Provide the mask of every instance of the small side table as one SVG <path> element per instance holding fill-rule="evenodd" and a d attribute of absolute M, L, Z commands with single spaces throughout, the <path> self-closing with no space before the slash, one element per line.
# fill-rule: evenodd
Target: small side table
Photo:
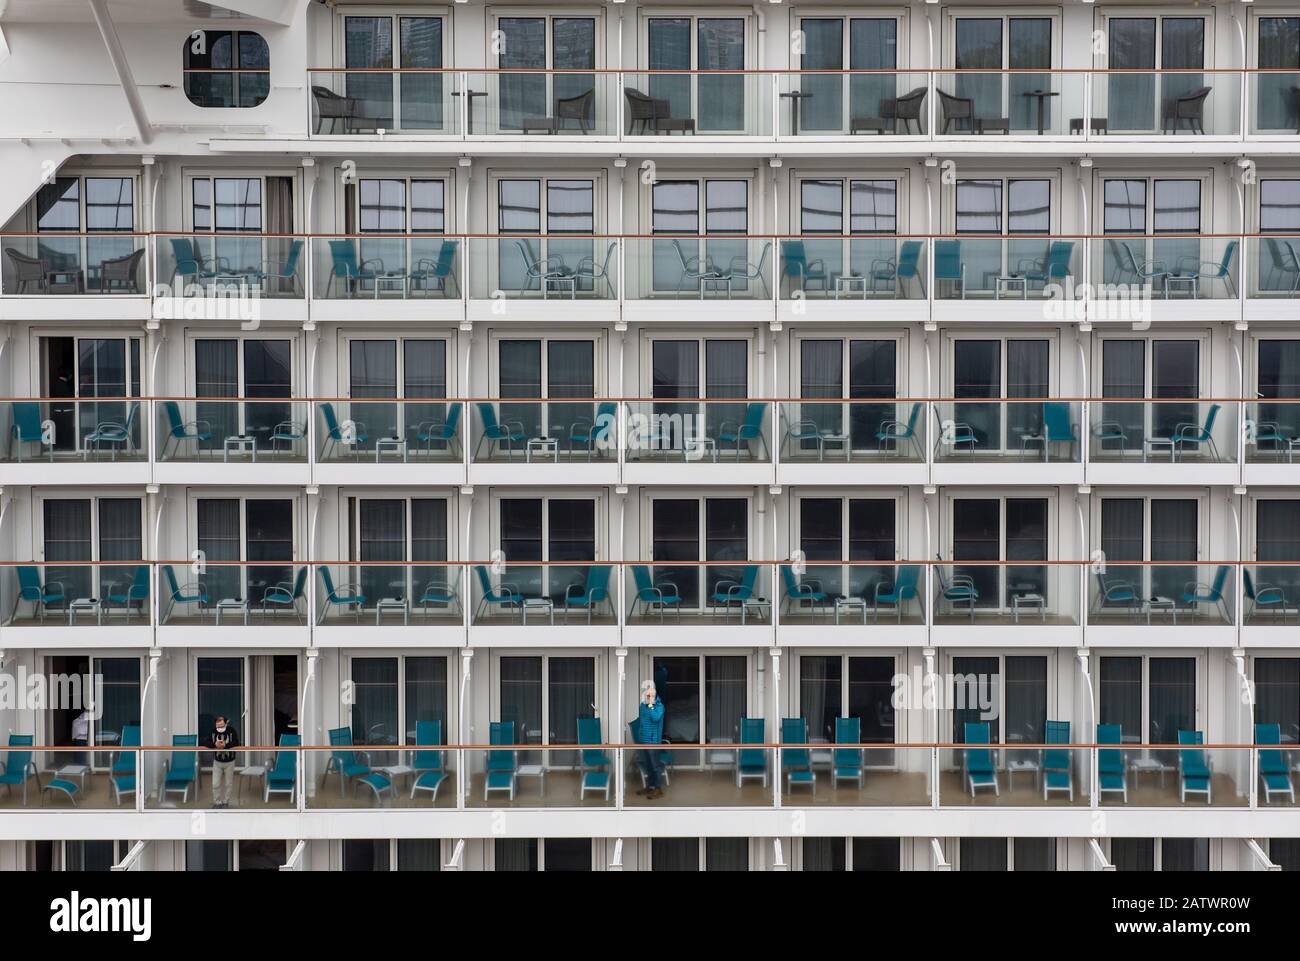
<path fill-rule="evenodd" d="M 526 624 L 530 614 L 545 615 L 551 624 L 554 625 L 554 605 L 549 597 L 524 598 L 521 607 L 521 623 Z"/>
<path fill-rule="evenodd" d="M 246 780 L 263 778 L 266 775 L 267 769 L 265 765 L 246 765 L 237 771 L 239 776 L 237 790 L 236 789 L 237 802 L 242 801 L 242 794 L 243 786 Z"/>
<path fill-rule="evenodd" d="M 846 462 L 851 459 L 851 436 L 846 433 L 836 433 L 824 432 L 819 435 L 820 442 L 818 446 L 819 452 L 819 460 L 824 460 L 826 444 L 838 445 L 843 454 Z"/>
<path fill-rule="evenodd" d="M 1165 277 L 1166 298 L 1175 287 L 1180 287 L 1186 292 L 1190 294 L 1192 299 L 1199 299 L 1199 277 L 1191 275 L 1170 274 Z"/>
<path fill-rule="evenodd" d="M 1177 611 L 1175 603 L 1172 598 L 1157 596 L 1146 600 L 1143 605 L 1146 614 L 1147 624 L 1151 625 L 1151 616 L 1153 611 L 1166 611 L 1170 614 L 1173 624 L 1177 625 Z"/>
<path fill-rule="evenodd" d="M 400 778 L 410 778 L 413 774 L 413 769 L 408 765 L 399 763 L 399 764 L 378 767 L 374 769 L 384 775 L 396 786 Z"/>
<path fill-rule="evenodd" d="M 867 605 L 865 599 L 861 597 L 840 596 L 835 598 L 834 605 L 834 616 L 836 625 L 840 623 L 841 611 L 848 613 L 859 612 L 863 624 L 865 625 L 867 620 Z"/>
<path fill-rule="evenodd" d="M 867 277 L 859 275 L 843 275 L 835 277 L 835 299 L 840 299 L 842 295 L 852 295 L 861 299 L 866 299 L 867 291 Z"/>
<path fill-rule="evenodd" d="M 1167 449 L 1169 453 L 1169 458 L 1171 463 L 1176 461 L 1176 446 L 1173 437 L 1146 437 L 1143 442 L 1143 458 L 1145 463 L 1148 451 L 1154 454 L 1157 449 Z"/>
<path fill-rule="evenodd" d="M 65 779 L 69 779 L 73 777 L 79 777 L 83 793 L 86 787 L 86 779 L 91 773 L 91 769 L 88 765 L 82 764 L 68 764 L 57 769 L 55 773 L 56 777 Z"/>
<path fill-rule="evenodd" d="M 1010 791 L 1016 774 L 1030 774 L 1036 786 L 1039 782 L 1040 768 L 1038 761 L 1028 758 L 1020 758 L 1008 761 L 1006 767 L 1008 774 L 1008 787 Z"/>
<path fill-rule="evenodd" d="M 1021 610 L 1037 610 L 1040 614 L 1040 621 L 1045 622 L 1046 605 L 1044 596 L 1037 593 L 1015 594 L 1012 599 L 1013 603 L 1013 617 L 1015 622 L 1019 623 Z"/>
<path fill-rule="evenodd" d="M 215 607 L 215 621 L 217 625 L 221 624 L 223 613 L 236 612 L 240 614 L 244 625 L 249 624 L 249 608 L 246 600 L 238 598 L 227 598 L 218 601 Z"/>
<path fill-rule="evenodd" d="M 771 611 L 771 603 L 764 598 L 754 597 L 743 601 L 741 605 L 741 624 L 745 624 L 747 616 L 753 614 L 760 622 L 769 620 Z"/>
<path fill-rule="evenodd" d="M 1023 276 L 1007 275 L 1000 275 L 995 278 L 995 298 L 1001 300 L 1005 294 L 1010 294 L 1012 290 L 1018 287 L 1021 300 L 1027 300 L 1027 278 Z"/>
<path fill-rule="evenodd" d="M 546 770 L 544 764 L 524 764 L 518 766 L 515 773 L 518 780 L 527 777 L 535 778 L 539 783 L 539 797 L 545 798 L 545 788 Z"/>
<path fill-rule="evenodd" d="M 387 597 L 379 599 L 376 603 L 376 625 L 380 625 L 385 614 L 392 612 L 400 612 L 402 616 L 404 625 L 409 623 L 409 608 L 404 598 Z"/>
<path fill-rule="evenodd" d="M 257 461 L 257 438 L 249 435 L 227 436 L 223 443 L 223 462 L 229 462 L 231 452 L 244 453 L 249 453 L 253 462 Z"/>
<path fill-rule="evenodd" d="M 406 462 L 408 458 L 408 447 L 405 439 L 398 437 L 385 437 L 376 439 L 375 448 L 375 457 L 376 463 L 380 463 L 383 453 L 387 452 L 400 455 L 402 462 Z"/>
<path fill-rule="evenodd" d="M 547 276 L 543 277 L 543 299 L 548 299 L 551 293 L 567 293 L 568 299 L 576 299 L 576 276 L 570 275 Z"/>
<path fill-rule="evenodd" d="M 526 446 L 526 462 L 531 463 L 535 455 L 549 457 L 558 461 L 558 438 L 550 437 L 535 437 L 528 440 Z"/>
<path fill-rule="evenodd" d="M 689 461 L 697 461 L 704 460 L 706 456 L 711 456 L 711 459 L 715 464 L 718 460 L 717 442 L 713 438 L 701 437 L 699 438 L 689 438 L 683 442 L 683 459 Z"/>
<path fill-rule="evenodd" d="M 69 603 L 67 611 L 69 625 L 73 625 L 78 614 L 94 612 L 96 616 L 96 624 L 102 624 L 102 608 L 98 598 L 78 598 Z"/>

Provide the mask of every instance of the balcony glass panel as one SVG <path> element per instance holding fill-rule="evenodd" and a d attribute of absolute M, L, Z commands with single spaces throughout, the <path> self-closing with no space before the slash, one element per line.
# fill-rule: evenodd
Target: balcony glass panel
<path fill-rule="evenodd" d="M 148 235 L 117 231 L 100 233 L 67 233 L 9 234 L 3 237 L 3 261 L 0 265 L 0 294 L 24 296 L 71 295 L 146 295 L 146 267 L 143 261 L 147 249 Z"/>
<path fill-rule="evenodd" d="M 1230 564 L 1162 563 L 1108 562 L 1090 568 L 1088 579 L 1090 600 L 1088 622 L 1093 625 L 1165 625 L 1172 626 L 1229 625 L 1233 623 L 1233 599 L 1236 593 L 1237 566 Z"/>
<path fill-rule="evenodd" d="M 1090 422 L 1089 459 L 1094 462 L 1236 463 L 1239 404 L 1234 401 L 1154 400 L 1092 400 L 1088 405 Z"/>

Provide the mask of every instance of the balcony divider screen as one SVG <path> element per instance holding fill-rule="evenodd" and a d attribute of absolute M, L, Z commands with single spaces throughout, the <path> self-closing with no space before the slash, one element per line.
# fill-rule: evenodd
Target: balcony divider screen
<path fill-rule="evenodd" d="M 1300 742 L 1300 658 L 1276 657 L 1255 657 L 1254 662 L 1254 674 L 1256 701 L 1255 722 L 1261 724 L 1279 724 L 1282 742 L 1293 745 Z"/>

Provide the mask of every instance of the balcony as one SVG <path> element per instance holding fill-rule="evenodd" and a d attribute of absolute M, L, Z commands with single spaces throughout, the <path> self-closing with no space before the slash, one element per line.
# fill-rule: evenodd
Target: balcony
<path fill-rule="evenodd" d="M 405 318 L 427 320 L 458 320 L 464 317 L 464 250 L 467 238 L 452 238 L 437 234 L 370 233 L 311 237 L 311 295 L 323 319 L 338 320 Z"/>
<path fill-rule="evenodd" d="M 251 233 L 213 233 L 181 234 L 164 232 L 153 234 L 154 263 L 152 272 L 155 315 L 165 319 L 239 320 L 245 326 L 264 320 L 305 320 L 304 303 L 307 295 L 306 236 Z"/>
<path fill-rule="evenodd" d="M 1234 600 L 1238 590 L 1237 563 L 1200 563 L 1193 561 L 1155 563 L 1121 560 L 1107 557 L 1093 565 L 1088 577 L 1089 605 L 1088 623 L 1093 626 L 1162 626 L 1199 629 L 1232 627 L 1235 623 Z"/>
<path fill-rule="evenodd" d="M 952 563 L 930 564 L 930 585 L 934 642 L 960 646 L 1007 643 L 1067 645 L 1077 641 L 1083 613 L 1080 602 L 1080 565 L 1071 561 L 1012 562 L 961 558 Z"/>
<path fill-rule="evenodd" d="M 154 612 L 151 600 L 151 565 L 145 561 L 67 562 L 49 560 L 42 562 L 0 562 L 0 601 L 6 614 L 4 625 L 8 645 L 15 647 L 49 646 L 57 632 L 59 646 L 82 648 L 127 647 L 150 647 Z"/>
<path fill-rule="evenodd" d="M 984 483 L 1016 483 L 1030 464 L 1035 476 L 1051 483 L 1081 483 L 1083 475 L 1083 403 L 1076 400 L 983 400 L 969 399 L 937 401 L 930 405 L 937 437 L 933 454 L 933 479 L 939 483 L 972 483 L 977 478 Z"/>
<path fill-rule="evenodd" d="M 161 483 L 197 483 L 230 482 L 306 484 L 309 474 L 309 401 L 284 398 L 177 398 L 152 401 L 155 477 Z"/>
<path fill-rule="evenodd" d="M 470 259 L 469 312 L 473 319 L 499 319 L 526 304 L 531 317 L 561 320 L 607 320 L 612 306 L 618 303 L 621 282 L 620 253 L 622 246 L 618 237 L 569 234 L 474 237 L 465 240 Z"/>
<path fill-rule="evenodd" d="M 1100 483 L 1233 484 L 1238 482 L 1239 401 L 1228 399 L 1171 399 L 1166 400 L 1138 399 L 1095 399 L 1088 402 L 1088 480 Z"/>
<path fill-rule="evenodd" d="M 148 402 L 142 399 L 109 397 L 80 399 L 70 398 L 36 398 L 0 403 L 0 426 L 5 440 L 0 461 L 12 483 L 49 484 L 54 470 L 64 482 L 105 483 L 147 483 L 149 476 L 149 451 L 147 425 L 141 423 L 148 411 Z"/>
<path fill-rule="evenodd" d="M 1293 70 L 1191 69 L 1186 70 L 996 69 L 747 71 L 743 70 L 640 70 L 376 68 L 312 67 L 307 71 L 311 88 L 307 129 L 312 137 L 390 139 L 561 138 L 627 141 L 664 138 L 722 141 L 740 138 L 789 141 L 846 140 L 864 135 L 922 141 L 986 140 L 1006 137 L 1079 142 L 1161 141 L 1179 137 L 1223 141 L 1286 139 L 1300 135 L 1296 104 L 1290 95 L 1298 74 Z M 1248 124 L 1240 123 L 1244 83 Z"/>
<path fill-rule="evenodd" d="M 0 266 L 0 316 L 27 319 L 44 318 L 64 320 L 142 320 L 150 317 L 148 265 L 145 261 L 149 234 L 128 232 L 46 233 L 6 233 L 0 239 L 4 254 Z M 13 299 L 23 300 L 22 311 L 14 312 L 16 305 L 2 302 Z"/>
<path fill-rule="evenodd" d="M 307 612 L 313 624 L 316 643 L 321 646 L 389 646 L 395 643 L 429 646 L 463 644 L 465 639 L 466 567 L 437 560 L 416 563 L 376 560 L 365 562 L 332 562 L 315 564 L 315 611 Z"/>

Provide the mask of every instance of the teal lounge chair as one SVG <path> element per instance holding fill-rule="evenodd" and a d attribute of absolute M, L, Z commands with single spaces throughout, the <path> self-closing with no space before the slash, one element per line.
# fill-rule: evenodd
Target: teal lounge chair
<path fill-rule="evenodd" d="M 914 401 L 906 422 L 888 420 L 881 422 L 875 437 L 879 449 L 888 449 L 887 445 L 891 445 L 896 454 L 901 454 L 901 442 L 906 441 L 912 445 L 918 459 L 923 459 L 924 456 L 917 430 L 917 426 L 923 404 Z"/>
<path fill-rule="evenodd" d="M 569 427 L 568 446 L 571 461 L 576 451 L 584 451 L 588 462 L 592 460 L 594 453 L 601 448 L 610 446 L 610 438 L 613 436 L 617 420 L 617 402 L 607 401 L 598 404 L 593 420 L 579 419 L 574 421 Z"/>
<path fill-rule="evenodd" d="M 1188 794 L 1205 794 L 1207 804 L 1212 804 L 1212 770 L 1210 761 L 1203 749 L 1193 746 L 1204 744 L 1203 732 L 1179 730 L 1177 734 L 1180 749 L 1178 753 L 1178 770 L 1180 781 L 1180 802 L 1185 803 Z"/>
<path fill-rule="evenodd" d="M 426 421 L 416 425 L 415 440 L 424 446 L 426 453 L 431 456 L 435 445 L 445 445 L 451 457 L 459 457 L 459 423 L 463 406 L 459 401 L 447 405 L 445 419 L 441 421 Z"/>
<path fill-rule="evenodd" d="M 139 402 L 129 402 L 127 409 L 127 415 L 124 422 L 106 421 L 97 423 L 96 427 L 83 438 L 83 448 L 87 453 L 92 450 L 98 451 L 107 443 L 114 461 L 120 448 L 124 453 L 135 449 L 134 425 L 139 409 Z"/>
<path fill-rule="evenodd" d="M 430 803 L 436 803 L 439 788 L 449 776 L 445 761 L 445 751 L 439 747 L 432 750 L 426 749 L 413 752 L 411 764 L 413 775 L 410 797 L 413 800 L 417 791 L 430 793 Z M 421 746 L 441 746 L 443 742 L 441 720 L 421 720 L 416 722 L 415 743 Z"/>
<path fill-rule="evenodd" d="M 308 570 L 307 565 L 299 566 L 296 576 L 292 582 L 282 582 L 265 589 L 261 604 L 262 616 L 267 616 L 275 610 L 287 610 L 292 612 L 296 618 L 305 622 L 305 617 L 299 606 L 299 600 L 305 604 L 305 586 Z"/>
<path fill-rule="evenodd" d="M 1258 752 L 1259 774 L 1261 785 L 1264 791 L 1266 803 L 1270 803 L 1273 794 L 1284 795 L 1290 799 L 1291 803 L 1295 804 L 1295 791 L 1286 759 L 1281 750 L 1260 748 Z M 1257 745 L 1280 745 L 1280 724 L 1255 724 L 1255 741 Z"/>
<path fill-rule="evenodd" d="M 1117 748 L 1103 748 L 1098 750 L 1098 785 L 1100 794 L 1119 793 L 1126 804 L 1127 800 L 1126 768 L 1122 751 Z M 1121 726 L 1117 724 L 1098 724 L 1097 729 L 1097 743 L 1120 745 L 1122 741 L 1122 733 Z"/>
<path fill-rule="evenodd" d="M 631 565 L 636 594 L 631 608 L 634 615 L 637 603 L 641 603 L 643 615 L 648 616 L 653 607 L 658 609 L 661 624 L 664 620 L 664 610 L 671 607 L 675 612 L 680 623 L 681 615 L 681 596 L 675 584 L 666 581 L 654 582 L 648 565 Z"/>
<path fill-rule="evenodd" d="M 481 591 L 481 596 L 475 611 L 474 621 L 477 621 L 482 613 L 491 605 L 503 607 L 508 610 L 520 608 L 524 600 L 517 585 L 502 582 L 498 588 L 494 589 L 491 584 L 486 565 L 475 565 L 475 572 Z"/>
<path fill-rule="evenodd" d="M 904 281 L 914 279 L 919 283 L 922 300 L 927 296 L 920 266 L 920 261 L 923 245 L 920 240 L 909 240 L 900 243 L 897 260 L 886 258 L 873 260 L 868 272 L 868 276 L 871 282 L 871 291 L 875 293 L 877 281 L 891 283 L 896 300 L 905 289 Z"/>
<path fill-rule="evenodd" d="M 363 777 L 371 773 L 368 755 L 364 752 L 358 752 L 353 749 L 353 736 L 351 727 L 341 727 L 328 730 L 329 742 L 333 749 L 322 778 L 322 786 L 332 769 L 339 777 L 341 798 L 346 797 L 346 786 L 354 779 Z"/>
<path fill-rule="evenodd" d="M 588 792 L 602 794 L 608 801 L 611 784 L 608 753 L 601 748 L 587 745 L 601 745 L 603 741 L 599 717 L 577 717 L 577 743 L 584 746 L 580 755 L 580 800 L 584 800 Z"/>
<path fill-rule="evenodd" d="M 484 788 L 484 801 L 486 802 L 490 794 L 496 792 L 507 793 L 510 801 L 514 801 L 516 790 L 517 752 L 513 749 L 489 750 L 486 758 Z M 515 726 L 513 721 L 490 723 L 490 745 L 510 745 L 515 743 Z"/>
<path fill-rule="evenodd" d="M 326 284 L 326 297 L 338 296 L 332 292 L 336 280 L 341 284 L 346 296 L 350 298 L 368 282 L 372 284 L 376 298 L 378 294 L 377 276 L 386 273 L 382 260 L 375 258 L 359 261 L 353 239 L 328 240 L 331 262 L 331 267 Z M 373 269 L 376 264 L 379 270 Z"/>
<path fill-rule="evenodd" d="M 1073 462 L 1075 454 L 1075 446 L 1079 440 L 1075 426 L 1071 424 L 1069 404 L 1061 401 L 1045 401 L 1042 405 L 1044 459 L 1049 461 L 1051 444 L 1068 444 L 1068 459 Z"/>
<path fill-rule="evenodd" d="M 765 789 L 768 783 L 768 751 L 763 748 L 748 748 L 742 747 L 737 751 L 736 772 L 736 782 L 739 789 L 745 780 L 760 779 Z M 764 720 L 760 718 L 742 718 L 740 722 L 740 736 L 739 741 L 741 745 L 763 744 L 765 740 Z"/>
<path fill-rule="evenodd" d="M 1108 239 L 1107 243 L 1110 250 L 1113 267 L 1109 283 L 1113 284 L 1122 283 L 1121 278 L 1132 278 L 1140 287 L 1150 283 L 1153 288 L 1158 285 L 1162 290 L 1165 298 L 1168 297 L 1168 279 L 1171 273 L 1163 260 L 1143 261 L 1134 254 L 1130 242 Z"/>
<path fill-rule="evenodd" d="M 372 792 L 372 798 L 376 807 L 383 805 L 386 798 L 391 799 L 395 796 L 395 789 L 391 778 L 385 774 L 375 771 L 357 777 L 353 780 L 354 794 L 363 786 Z"/>
<path fill-rule="evenodd" d="M 496 408 L 491 402 L 479 402 L 477 406 L 483 426 L 483 432 L 480 436 L 474 452 L 474 461 L 479 460 L 479 453 L 484 443 L 488 443 L 487 458 L 491 458 L 494 446 L 499 452 L 504 443 L 508 459 L 513 459 L 516 446 L 527 442 L 529 435 L 521 421 L 498 421 Z"/>
<path fill-rule="evenodd" d="M 1197 257 L 1182 257 L 1175 265 L 1174 275 L 1193 278 L 1198 281 L 1203 279 L 1211 282 L 1210 292 L 1212 297 L 1214 280 L 1222 280 L 1230 297 L 1237 298 L 1232 266 L 1239 242 L 1234 239 L 1225 244 L 1223 258 L 1217 262 L 1203 262 Z M 1194 291 L 1199 297 L 1199 283 Z"/>
<path fill-rule="evenodd" d="M 571 609 L 585 610 L 587 614 L 587 623 L 591 625 L 594 612 L 602 602 L 609 605 L 612 613 L 613 609 L 608 587 L 611 570 L 611 565 L 593 565 L 588 568 L 585 583 L 581 585 L 572 584 L 567 587 L 563 602 L 564 620 L 568 623 L 568 614 Z"/>
<path fill-rule="evenodd" d="M 728 620 L 732 604 L 742 605 L 755 597 L 755 587 L 759 570 L 758 565 L 747 565 L 743 568 L 740 581 L 721 580 L 716 583 L 711 599 L 714 605 L 713 612 L 715 617 L 719 610 L 726 613 Z"/>
<path fill-rule="evenodd" d="M 780 565 L 785 595 L 786 607 L 808 605 L 815 617 L 819 611 L 824 611 L 828 595 L 822 589 L 819 581 L 812 579 L 796 579 L 791 565 Z"/>
<path fill-rule="evenodd" d="M 1014 274 L 1023 276 L 1027 282 L 1038 283 L 1045 287 L 1049 284 L 1060 283 L 1072 275 L 1071 264 L 1074 246 L 1074 241 L 1051 241 L 1044 259 L 1023 259 L 1019 263 Z"/>
<path fill-rule="evenodd" d="M 787 793 L 791 793 L 796 785 L 807 785 L 811 786 L 814 797 L 816 793 L 816 773 L 812 768 L 810 751 L 806 747 L 783 747 L 781 751 L 781 769 L 785 776 Z M 783 718 L 781 722 L 781 741 L 783 745 L 807 745 L 806 721 L 803 717 L 797 718 Z"/>
<path fill-rule="evenodd" d="M 880 581 L 875 584 L 873 590 L 873 616 L 878 619 L 881 604 L 892 605 L 896 613 L 896 622 L 901 623 L 902 612 L 907 601 L 918 598 L 918 586 L 921 570 L 920 565 L 902 565 L 898 567 L 895 581 Z"/>
<path fill-rule="evenodd" d="M 183 420 L 178 402 L 174 401 L 164 401 L 162 407 L 167 423 L 167 429 L 161 454 L 159 460 L 167 460 L 169 449 L 177 452 L 183 444 L 192 442 L 196 445 L 206 443 L 212 439 L 212 428 L 209 421 L 200 419 L 189 422 Z"/>
<path fill-rule="evenodd" d="M 963 753 L 964 758 L 965 778 L 971 797 L 975 797 L 977 789 L 983 787 L 992 787 L 996 796 L 1001 796 L 992 751 L 987 747 L 966 747 Z M 989 724 L 985 722 L 966 722 L 964 728 L 964 744 L 969 745 L 988 745 L 990 736 Z"/>
<path fill-rule="evenodd" d="M 969 453 L 973 455 L 978 444 L 979 439 L 971 425 L 964 422 L 952 422 L 949 430 L 945 431 L 945 424 L 940 413 L 938 405 L 934 405 L 934 409 L 938 430 L 936 442 L 934 447 L 936 455 L 943 444 L 952 448 L 954 452 L 960 449 L 961 445 L 965 444 Z"/>
<path fill-rule="evenodd" d="M 197 791 L 197 750 L 174 750 L 170 759 L 164 760 L 164 777 L 161 792 L 161 799 L 165 801 L 168 794 L 179 792 L 182 796 L 182 803 L 187 803 L 190 790 L 193 786 Z M 172 735 L 173 747 L 198 747 L 198 735 Z"/>
<path fill-rule="evenodd" d="M 1232 619 L 1228 610 L 1224 589 L 1229 571 L 1229 565 L 1218 565 L 1212 582 L 1208 584 L 1191 580 L 1185 584 L 1181 597 L 1181 603 L 1193 605 L 1194 614 L 1199 614 L 1199 606 L 1202 602 L 1215 604 L 1221 612 L 1225 622 L 1231 623 Z"/>
<path fill-rule="evenodd" d="M 966 292 L 965 283 L 965 265 L 961 257 L 961 240 L 935 240 L 934 245 L 934 281 L 937 289 L 939 281 L 950 281 L 954 286 L 960 299 L 965 299 Z"/>
<path fill-rule="evenodd" d="M 10 734 L 8 742 L 10 750 L 4 752 L 2 771 L 0 775 L 0 785 L 6 786 L 6 796 L 11 796 L 14 786 L 21 785 L 22 789 L 24 808 L 27 803 L 27 780 L 35 777 L 40 790 L 41 784 L 38 771 L 33 759 L 32 750 L 11 750 L 15 747 L 31 747 L 34 743 L 34 735 Z"/>
<path fill-rule="evenodd" d="M 104 605 L 106 610 L 110 610 L 114 606 L 120 607 L 129 618 L 137 606 L 142 616 L 148 617 L 147 603 L 150 595 L 150 571 L 148 565 L 141 564 L 136 567 L 130 582 L 111 582 L 106 585 L 104 592 Z"/>
<path fill-rule="evenodd" d="M 139 747 L 141 743 L 141 730 L 139 725 L 124 725 L 121 732 L 118 751 L 110 768 L 110 782 L 114 795 L 116 804 L 120 806 L 123 797 L 136 795 L 137 786 L 137 751 L 129 749 Z"/>
<path fill-rule="evenodd" d="M 745 416 L 741 422 L 725 421 L 720 424 L 717 439 L 720 449 L 725 445 L 732 445 L 738 461 L 743 444 L 747 456 L 752 456 L 751 443 L 756 439 L 759 443 L 764 461 L 769 458 L 769 452 L 763 428 L 763 424 L 768 404 L 764 402 L 751 402 L 746 405 Z"/>
<path fill-rule="evenodd" d="M 10 431 L 11 444 L 16 444 L 17 461 L 22 463 L 23 444 L 36 444 L 38 452 L 43 448 L 47 450 L 50 461 L 53 461 L 54 448 L 52 444 L 45 444 L 41 413 L 41 407 L 38 402 L 16 401 L 11 403 L 11 414 L 13 422 Z"/>
<path fill-rule="evenodd" d="M 281 750 L 277 751 L 273 765 L 263 774 L 264 803 L 269 803 L 269 799 L 272 794 L 286 794 L 292 806 L 296 789 L 298 752 L 290 749 L 301 745 L 300 735 L 282 734 L 279 740 Z"/>
<path fill-rule="evenodd" d="M 326 434 L 321 456 L 322 461 L 328 461 L 339 445 L 351 448 L 354 455 L 369 441 L 366 425 L 361 421 L 351 421 L 352 432 L 350 441 L 345 437 L 342 425 L 338 419 L 333 403 L 324 401 L 319 408 L 326 425 Z"/>
<path fill-rule="evenodd" d="M 781 278 L 790 277 L 792 289 L 806 293 L 813 283 L 819 284 L 822 291 L 826 291 L 830 278 L 824 259 L 809 260 L 804 240 L 784 240 L 780 243 L 782 267 Z"/>
<path fill-rule="evenodd" d="M 305 423 L 288 420 L 277 423 L 273 428 L 269 436 L 270 452 L 273 456 L 278 456 L 282 449 L 288 454 L 292 455 L 297 444 L 305 442 L 307 438 L 307 427 Z"/>
<path fill-rule="evenodd" d="M 290 240 L 286 254 L 282 261 L 268 261 L 262 264 L 260 269 L 251 273 L 250 277 L 264 287 L 267 296 L 274 296 L 284 292 L 286 285 L 290 294 L 301 296 L 302 287 L 300 277 L 299 268 L 304 242 L 300 237 Z"/>
<path fill-rule="evenodd" d="M 972 576 L 957 573 L 954 568 L 950 578 L 944 572 L 944 565 L 941 557 L 938 557 L 939 563 L 933 567 L 938 578 L 941 598 L 949 602 L 950 609 L 955 615 L 958 605 L 965 604 L 968 608 L 970 620 L 974 622 L 975 607 L 980 597 Z"/>
<path fill-rule="evenodd" d="M 1181 452 L 1185 446 L 1192 446 L 1199 455 L 1202 445 L 1208 444 L 1215 464 L 1221 461 L 1213 435 L 1214 423 L 1221 408 L 1220 404 L 1214 403 L 1208 409 L 1204 425 L 1189 423 L 1176 424 L 1172 437 L 1176 449 Z"/>
<path fill-rule="evenodd" d="M 1261 585 L 1256 587 L 1249 569 L 1243 568 L 1244 593 L 1250 602 L 1250 607 L 1246 613 L 1247 618 L 1262 609 L 1268 609 L 1284 617 L 1288 607 L 1286 595 L 1281 587 Z"/>
<path fill-rule="evenodd" d="M 435 610 L 445 609 L 449 612 L 460 612 L 458 595 L 443 575 L 443 579 L 432 579 L 424 587 L 420 595 L 416 600 L 415 607 L 427 616 L 431 615 Z"/>
<path fill-rule="evenodd" d="M 663 787 L 670 783 L 670 766 L 672 759 L 672 751 L 662 749 L 659 753 L 659 759 L 663 766 L 661 778 Z M 642 785 L 644 789 L 648 782 L 647 776 L 648 772 L 645 766 L 642 750 L 634 750 L 630 752 L 641 778 Z M 638 716 L 627 722 L 627 726 L 630 744 L 643 744 L 640 735 L 640 720 Z"/>
<path fill-rule="evenodd" d="M 50 606 L 67 605 L 67 596 L 62 582 L 51 581 L 42 585 L 40 569 L 36 566 L 22 565 L 16 568 L 19 589 L 15 598 L 14 606 L 9 619 L 10 624 L 14 621 L 20 603 L 29 602 L 33 604 L 32 616 L 44 621 L 46 612 Z"/>
<path fill-rule="evenodd" d="M 1045 802 L 1052 792 L 1067 792 L 1070 802 L 1074 800 L 1071 754 L 1069 748 L 1049 748 L 1044 751 L 1042 759 L 1043 785 L 1043 795 Z M 1070 744 L 1070 722 L 1047 720 L 1045 731 L 1045 744 Z"/>
<path fill-rule="evenodd" d="M 185 287 L 187 283 L 201 284 L 205 281 L 230 274 L 232 270 L 227 258 L 218 257 L 215 262 L 217 269 L 213 269 L 205 261 L 196 242 L 189 237 L 170 237 L 169 242 L 172 249 L 174 265 L 171 278 L 172 296 L 181 297 L 185 295 Z M 183 281 L 179 286 L 176 282 L 178 277 Z"/>
<path fill-rule="evenodd" d="M 455 239 L 449 239 L 442 242 L 436 259 L 418 259 L 409 274 L 409 289 L 412 295 L 418 292 L 426 294 L 432 290 L 440 290 L 444 298 L 450 297 L 454 288 L 456 297 L 460 296 L 455 269 L 455 263 L 460 241 Z"/>
<path fill-rule="evenodd" d="M 1115 608 L 1126 609 L 1136 615 L 1142 611 L 1142 600 L 1135 585 L 1130 581 L 1097 571 L 1096 575 L 1098 586 L 1095 609 L 1102 611 Z"/>
<path fill-rule="evenodd" d="M 359 623 L 361 613 L 366 603 L 366 595 L 362 593 L 359 585 L 352 583 L 342 585 L 338 588 L 335 587 L 328 567 L 322 565 L 317 568 L 325 592 L 324 603 L 321 615 L 322 621 L 330 608 L 339 607 L 346 609 L 352 607 Z"/>
<path fill-rule="evenodd" d="M 855 781 L 860 791 L 864 782 L 864 768 L 863 749 L 856 747 L 836 747 L 832 753 L 832 786 L 837 788 L 840 781 Z M 861 726 L 859 717 L 838 717 L 835 722 L 835 740 L 837 745 L 845 744 L 856 745 L 861 744 Z"/>

